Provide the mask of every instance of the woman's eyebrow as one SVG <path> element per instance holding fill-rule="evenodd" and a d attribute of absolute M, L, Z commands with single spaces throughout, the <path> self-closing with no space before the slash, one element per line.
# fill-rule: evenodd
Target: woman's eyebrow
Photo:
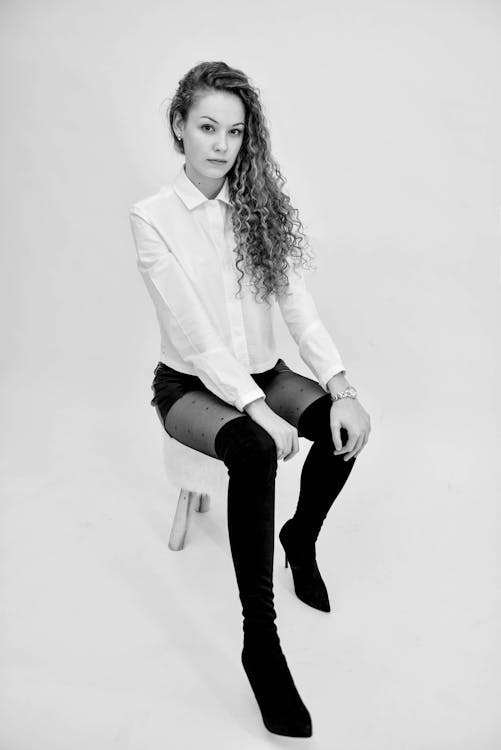
<path fill-rule="evenodd" d="M 218 121 L 211 117 L 206 115 L 202 115 L 199 117 L 205 117 L 211 120 L 217 124 L 219 124 Z M 232 127 L 236 126 L 237 125 L 243 125 L 246 123 L 242 122 L 237 122 L 239 123 L 235 123 Z"/>

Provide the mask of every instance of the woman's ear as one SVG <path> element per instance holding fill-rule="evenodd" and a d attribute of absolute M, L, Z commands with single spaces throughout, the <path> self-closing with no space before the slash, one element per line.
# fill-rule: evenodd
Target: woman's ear
<path fill-rule="evenodd" d="M 183 125 L 183 120 L 181 116 L 178 112 L 176 112 L 173 119 L 173 128 L 176 135 L 182 135 Z"/>

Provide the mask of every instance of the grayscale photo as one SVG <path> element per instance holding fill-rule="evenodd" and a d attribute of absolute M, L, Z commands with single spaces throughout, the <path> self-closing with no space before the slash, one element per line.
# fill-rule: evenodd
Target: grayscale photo
<path fill-rule="evenodd" d="M 1 5 L 3 214 L 0 523 L 0 750 L 256 750 L 289 747 L 329 750 L 501 750 L 501 638 L 500 306 L 501 270 L 501 4 L 496 0 L 375 0 L 253 3 L 158 3 L 7 0 Z"/>

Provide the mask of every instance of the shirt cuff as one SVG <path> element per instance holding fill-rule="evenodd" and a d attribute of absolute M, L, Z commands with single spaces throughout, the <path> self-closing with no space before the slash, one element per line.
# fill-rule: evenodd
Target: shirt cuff
<path fill-rule="evenodd" d="M 256 388 L 246 393 L 240 397 L 235 400 L 234 405 L 239 411 L 244 412 L 244 406 L 259 398 L 264 397 L 265 399 L 265 394 L 263 390 L 256 385 Z"/>
<path fill-rule="evenodd" d="M 346 372 L 344 365 L 341 363 L 331 368 L 331 370 L 325 372 L 320 375 L 318 379 L 320 384 L 323 389 L 329 392 L 328 381 L 335 375 L 342 372 Z"/>

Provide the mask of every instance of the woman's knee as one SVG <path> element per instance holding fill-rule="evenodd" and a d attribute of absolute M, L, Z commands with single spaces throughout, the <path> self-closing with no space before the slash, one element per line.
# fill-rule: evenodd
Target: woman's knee
<path fill-rule="evenodd" d="M 331 442 L 333 447 L 331 421 L 330 417 L 331 413 L 332 401 L 330 394 L 325 394 L 314 401 L 303 411 L 298 421 L 298 435 L 312 441 L 324 441 Z M 340 435 L 343 446 L 348 438 L 347 430 L 341 426 Z"/>
<path fill-rule="evenodd" d="M 247 416 L 239 417 L 226 422 L 219 430 L 216 436 L 214 445 L 217 456 L 229 467 L 238 466 L 251 467 L 253 471 L 263 468 L 267 470 L 271 468 L 277 469 L 277 454 L 275 442 L 266 430 Z"/>

